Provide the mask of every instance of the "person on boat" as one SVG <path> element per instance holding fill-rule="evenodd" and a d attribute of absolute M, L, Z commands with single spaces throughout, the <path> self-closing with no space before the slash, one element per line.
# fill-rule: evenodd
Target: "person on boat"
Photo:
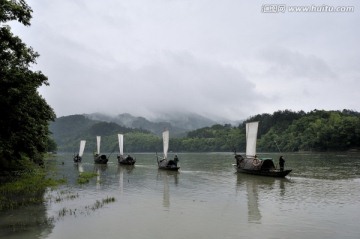
<path fill-rule="evenodd" d="M 252 163 L 253 163 L 254 166 L 257 167 L 261 165 L 261 162 L 257 155 L 255 155 Z"/>
<path fill-rule="evenodd" d="M 172 167 L 177 167 L 177 164 L 179 160 L 177 156 L 176 154 L 173 160 L 169 160 L 167 166 Z"/>
<path fill-rule="evenodd" d="M 256 154 L 254 157 L 254 161 L 255 163 L 259 163 L 260 161 L 260 160 Z"/>
<path fill-rule="evenodd" d="M 280 171 L 283 171 L 284 169 L 285 160 L 284 160 L 283 156 L 280 156 L 279 161 Z"/>
<path fill-rule="evenodd" d="M 174 161 L 176 164 L 176 166 L 179 160 L 177 155 L 175 155 L 174 160 Z"/>
<path fill-rule="evenodd" d="M 244 159 L 241 155 L 235 155 L 236 162 L 237 166 L 239 166 L 241 161 Z"/>

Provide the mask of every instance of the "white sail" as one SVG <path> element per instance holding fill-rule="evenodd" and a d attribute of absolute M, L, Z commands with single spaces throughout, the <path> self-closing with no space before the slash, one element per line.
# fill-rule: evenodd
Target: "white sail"
<path fill-rule="evenodd" d="M 163 147 L 164 159 L 167 159 L 167 155 L 169 146 L 169 131 L 167 130 L 165 131 L 164 131 L 162 135 L 163 137 Z"/>
<path fill-rule="evenodd" d="M 97 154 L 100 154 L 100 148 L 101 136 L 97 136 Z"/>
<path fill-rule="evenodd" d="M 84 152 L 86 141 L 85 140 L 81 140 L 80 143 L 79 155 L 81 158 Z"/>
<path fill-rule="evenodd" d="M 257 139 L 258 123 L 260 122 L 252 122 L 246 124 L 246 157 L 254 157 L 256 154 L 256 143 Z"/>
<path fill-rule="evenodd" d="M 122 157 L 123 153 L 123 135 L 122 134 L 118 134 L 119 149 L 120 154 Z"/>

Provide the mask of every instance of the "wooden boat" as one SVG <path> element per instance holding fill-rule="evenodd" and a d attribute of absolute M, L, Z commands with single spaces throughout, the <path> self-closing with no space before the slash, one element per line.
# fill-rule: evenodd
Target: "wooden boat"
<path fill-rule="evenodd" d="M 258 122 L 251 122 L 246 124 L 246 153 L 245 158 L 240 155 L 235 153 L 236 164 L 233 164 L 237 170 L 237 172 L 258 175 L 274 177 L 284 177 L 289 174 L 293 170 L 280 170 L 276 168 L 272 159 L 270 158 L 258 159 L 256 153 L 256 145 L 258 126 Z"/>
<path fill-rule="evenodd" d="M 135 159 L 129 155 L 128 154 L 125 158 L 123 152 L 123 146 L 124 138 L 122 134 L 118 134 L 119 148 L 120 154 L 117 156 L 118 162 L 121 165 L 134 165 L 136 161 L 136 159 Z"/>
<path fill-rule="evenodd" d="M 86 142 L 85 140 L 81 140 L 80 143 L 79 153 L 73 156 L 75 157 L 73 157 L 74 163 L 80 163 L 82 159 L 82 157 L 85 147 Z"/>
<path fill-rule="evenodd" d="M 95 164 L 107 164 L 108 160 L 108 157 L 106 155 L 102 154 L 100 154 L 100 148 L 101 136 L 97 136 L 97 151 L 94 155 L 94 160 Z"/>
<path fill-rule="evenodd" d="M 177 156 L 176 154 L 174 160 L 168 160 L 167 156 L 169 145 L 169 131 L 167 130 L 165 131 L 164 131 L 162 135 L 163 139 L 163 157 L 160 161 L 158 156 L 157 154 L 157 159 L 158 167 L 159 169 L 175 171 L 177 171 L 181 168 L 178 165 L 178 161 L 179 161 Z"/>

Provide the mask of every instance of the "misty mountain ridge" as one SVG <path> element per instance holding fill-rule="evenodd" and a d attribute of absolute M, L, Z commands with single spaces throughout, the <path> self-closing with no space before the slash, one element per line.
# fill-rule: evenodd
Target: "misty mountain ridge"
<path fill-rule="evenodd" d="M 192 113 L 188 113 L 180 114 L 182 113 L 166 114 L 160 115 L 156 118 L 149 120 L 147 118 L 139 116 L 134 116 L 128 113 L 124 113 L 114 116 L 98 113 L 93 113 L 91 114 L 84 114 L 85 117 L 91 120 L 99 121 L 112 122 L 116 123 L 121 126 L 129 128 L 133 128 L 147 130 L 155 134 L 160 135 L 165 129 L 169 129 L 174 137 L 178 137 L 185 136 L 186 132 L 209 126 L 220 123 L 220 122 L 213 120 L 197 114 Z"/>
<path fill-rule="evenodd" d="M 63 116 L 55 119 L 55 121 L 50 123 L 50 127 L 49 128 L 52 133 L 52 136 L 57 144 L 60 151 L 68 151 L 74 150 L 74 145 L 77 145 L 77 142 L 82 139 L 87 140 L 87 148 L 91 149 L 95 149 L 95 136 L 103 136 L 102 139 L 103 144 L 109 151 L 113 148 L 112 144 L 115 142 L 113 136 L 119 133 L 125 134 L 130 133 L 140 135 L 139 137 L 144 137 L 144 135 L 151 135 L 161 137 L 162 132 L 167 128 L 170 132 L 171 138 L 177 138 L 186 137 L 187 133 L 191 131 L 206 127 L 209 127 L 219 123 L 213 120 L 194 114 L 183 115 L 177 114 L 164 116 L 160 118 L 149 120 L 144 117 L 137 117 L 127 113 L 125 113 L 114 116 L 98 113 L 91 114 L 82 114 Z M 150 137 L 149 139 L 152 140 L 152 136 L 145 136 L 145 138 Z M 148 150 L 145 146 L 142 150 Z"/>

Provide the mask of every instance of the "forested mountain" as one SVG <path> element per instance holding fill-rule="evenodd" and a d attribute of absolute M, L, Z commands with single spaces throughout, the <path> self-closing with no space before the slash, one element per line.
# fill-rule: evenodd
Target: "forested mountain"
<path fill-rule="evenodd" d="M 259 141 L 259 145 L 263 150 L 272 151 L 280 150 L 285 151 L 321 151 L 338 150 L 340 151 L 354 149 L 360 149 L 360 113 L 348 110 L 338 111 L 331 111 L 315 110 L 305 114 L 302 112 L 299 113 L 301 117 L 293 121 L 287 128 L 281 129 L 274 127 L 270 128 L 266 133 L 262 135 Z"/>
<path fill-rule="evenodd" d="M 194 129 L 214 124 L 216 122 L 201 116 L 193 114 L 170 116 L 159 118 L 155 121 L 150 121 L 143 117 L 136 117 L 126 113 L 115 116 L 110 116 L 98 113 L 92 113 L 94 114 L 75 115 L 60 117 L 50 124 L 50 130 L 53 134 L 53 138 L 58 145 L 58 151 L 76 151 L 78 146 L 78 141 L 85 138 L 87 141 L 86 150 L 95 150 L 95 140 L 97 135 L 102 136 L 102 150 L 109 152 L 116 148 L 117 140 L 117 133 L 127 134 L 124 147 L 129 150 L 142 151 L 153 151 L 157 147 L 160 151 L 162 146 L 160 137 L 164 129 L 168 129 L 171 133 L 171 138 L 185 137 L 187 132 Z"/>
<path fill-rule="evenodd" d="M 259 121 L 258 142 L 258 152 L 311 151 L 326 151 L 360 149 L 360 113 L 348 110 L 336 111 L 315 110 L 308 113 L 301 111 L 297 112 L 287 110 L 275 112 L 271 114 L 261 114 L 250 117 L 237 126 L 216 124 L 191 131 L 184 137 L 174 137 L 170 128 L 170 151 L 181 152 L 234 151 L 244 152 L 246 144 L 245 133 L 245 122 Z M 87 151 L 95 150 L 95 135 L 102 135 L 102 152 L 111 152 L 117 148 L 117 133 L 125 133 L 125 152 L 149 152 L 162 151 L 162 140 L 160 136 L 146 130 L 121 126 L 117 123 L 92 120 L 83 115 L 77 115 L 59 118 L 52 124 L 50 128 L 59 147 L 59 151 L 68 151 L 77 150 L 80 139 L 87 139 Z"/>
<path fill-rule="evenodd" d="M 74 152 L 78 150 L 80 140 L 87 140 L 86 147 L 88 152 L 96 150 L 96 136 L 102 136 L 102 151 L 110 152 L 116 146 L 117 142 L 117 133 L 128 134 L 130 133 L 135 134 L 153 135 L 148 131 L 140 129 L 133 129 L 121 126 L 113 122 L 108 122 L 89 119 L 89 118 L 83 115 L 72 115 L 70 116 L 62 117 L 58 118 L 50 124 L 50 130 L 53 134 L 53 138 L 57 144 L 59 151 L 67 151 Z"/>
<path fill-rule="evenodd" d="M 286 110 L 284 111 L 278 111 L 272 114 L 261 114 L 250 117 L 237 127 L 216 125 L 196 130 L 188 133 L 188 137 L 180 141 L 178 146 L 180 151 L 191 148 L 191 150 L 206 151 L 210 149 L 217 151 L 230 150 L 245 151 L 246 144 L 245 135 L 246 134 L 245 127 L 246 122 L 259 121 L 258 140 L 257 148 L 259 152 L 293 151 L 326 151 L 360 149 L 360 113 L 351 110 L 333 111 L 316 110 L 306 113 L 302 111 L 296 112 Z"/>
<path fill-rule="evenodd" d="M 84 115 L 88 118 L 94 120 L 110 122 L 114 122 L 122 126 L 130 128 L 135 128 L 144 129 L 149 131 L 155 134 L 160 136 L 165 128 L 171 130 L 173 137 L 184 137 L 186 134 L 186 132 L 200 128 L 213 125 L 217 123 L 216 121 L 209 119 L 199 115 L 193 114 L 174 114 L 164 115 L 160 116 L 153 120 L 149 120 L 143 117 L 137 117 L 127 113 L 120 114 L 115 116 L 110 116 L 97 113 Z"/>

